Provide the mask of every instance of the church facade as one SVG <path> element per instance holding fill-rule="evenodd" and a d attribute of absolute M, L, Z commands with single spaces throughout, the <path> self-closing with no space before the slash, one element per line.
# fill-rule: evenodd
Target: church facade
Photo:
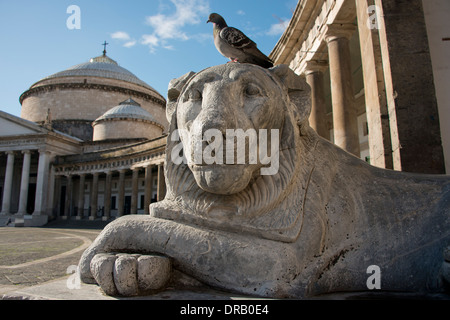
<path fill-rule="evenodd" d="M 0 163 L 2 178 L 0 197 L 1 205 L 0 224 L 12 226 L 38 226 L 46 224 L 49 219 L 100 219 L 107 220 L 126 214 L 148 214 L 149 203 L 164 197 L 165 187 L 163 169 L 167 122 L 165 114 L 165 99 L 158 92 L 107 56 L 105 50 L 103 54 L 86 62 L 49 76 L 33 84 L 19 99 L 22 105 L 21 118 L 2 112 L 0 114 Z"/>
<path fill-rule="evenodd" d="M 450 28 L 445 12 L 450 9 L 447 0 L 422 1 L 368 0 L 300 0 L 287 28 L 270 54 L 275 64 L 286 64 L 297 73 L 304 75 L 311 88 L 312 111 L 309 123 L 320 135 L 375 166 L 402 171 L 441 174 L 450 172 L 450 92 L 446 87 L 450 81 L 450 67 L 448 57 L 450 53 L 450 34 L 445 34 Z M 149 214 L 149 203 L 163 199 L 165 194 L 164 163 L 168 124 L 166 119 L 164 97 L 108 56 L 104 50 L 103 55 L 39 80 L 20 96 L 22 111 L 20 118 L 0 111 L 0 226 L 42 226 L 52 219 L 107 220 L 127 214 Z"/>

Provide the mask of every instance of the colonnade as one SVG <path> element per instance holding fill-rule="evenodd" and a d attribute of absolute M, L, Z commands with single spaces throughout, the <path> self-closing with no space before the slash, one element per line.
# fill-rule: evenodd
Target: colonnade
<path fill-rule="evenodd" d="M 141 169 L 145 171 L 144 176 L 144 193 L 143 214 L 149 214 L 149 206 L 152 201 L 153 183 L 153 178 L 156 172 L 157 180 L 157 194 L 156 201 L 162 200 L 165 195 L 164 167 L 162 162 L 160 164 L 152 164 L 140 167 L 135 167 L 124 169 L 90 172 L 73 173 L 61 175 L 57 175 L 55 179 L 56 191 L 61 191 L 63 177 L 64 177 L 66 188 L 62 215 L 65 220 L 74 215 L 78 220 L 86 218 L 85 213 L 85 186 L 88 175 L 91 182 L 91 186 L 89 194 L 89 210 L 87 214 L 89 220 L 93 220 L 97 218 L 99 207 L 99 181 L 103 179 L 104 183 L 102 210 L 102 219 L 107 220 L 111 218 L 113 192 L 112 194 L 113 178 L 115 174 L 117 182 L 117 191 L 114 196 L 116 199 L 117 217 L 125 215 L 126 179 L 126 174 L 131 172 L 131 203 L 129 213 L 134 214 L 138 213 L 139 178 Z M 55 198 L 54 207 L 58 215 L 62 206 L 62 201 L 58 204 L 59 194 Z M 78 186 L 77 199 L 72 198 L 75 193 L 74 186 L 74 181 L 78 179 Z M 155 173 L 152 172 L 155 167 L 157 169 Z"/>
<path fill-rule="evenodd" d="M 333 121 L 334 143 L 345 150 L 359 157 L 360 155 L 360 145 L 358 132 L 357 113 L 355 102 L 352 77 L 351 61 L 349 40 L 356 29 L 355 25 L 345 24 L 339 24 L 337 25 L 327 25 L 324 38 L 327 46 L 328 54 L 328 63 L 323 61 L 307 61 L 304 71 L 307 81 L 311 88 L 311 103 L 312 107 L 310 121 L 310 125 L 323 137 L 329 139 L 329 134 L 326 122 L 326 106 L 324 96 L 324 72 L 329 67 L 331 89 Z"/>
<path fill-rule="evenodd" d="M 29 186 L 31 163 L 31 159 L 33 154 L 33 150 L 24 150 L 20 151 L 6 151 L 7 159 L 3 189 L 2 206 L 0 214 L 3 215 L 8 215 L 14 213 L 21 215 L 27 214 L 27 206 L 29 191 Z M 34 215 L 39 215 L 46 214 L 46 206 L 49 170 L 49 166 L 51 158 L 51 153 L 44 149 L 37 150 L 39 155 L 38 162 L 34 209 L 32 213 Z M 13 177 L 15 165 L 17 165 L 16 157 L 19 153 L 23 154 L 22 172 L 21 173 L 20 186 L 19 203 L 17 212 L 12 212 L 12 199 Z"/>

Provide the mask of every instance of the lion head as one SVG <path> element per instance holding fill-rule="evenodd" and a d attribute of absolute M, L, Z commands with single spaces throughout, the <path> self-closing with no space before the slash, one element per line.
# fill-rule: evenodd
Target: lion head
<path fill-rule="evenodd" d="M 302 195 L 306 188 L 299 177 L 308 176 L 309 167 L 303 159 L 311 141 L 299 137 L 311 131 L 308 122 L 310 110 L 309 88 L 305 81 L 284 65 L 268 69 L 248 64 L 230 63 L 209 68 L 197 73 L 190 73 L 171 81 L 168 94 L 167 117 L 170 123 L 170 130 L 167 143 L 165 173 L 167 192 L 165 200 L 151 205 L 151 212 L 153 216 L 198 224 L 209 227 L 256 234 L 267 238 L 293 242 L 299 233 L 302 221 Z"/>

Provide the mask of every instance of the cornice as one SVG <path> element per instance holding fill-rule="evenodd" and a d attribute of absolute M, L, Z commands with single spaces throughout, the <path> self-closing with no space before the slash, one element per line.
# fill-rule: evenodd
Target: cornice
<path fill-rule="evenodd" d="M 26 91 L 20 96 L 19 100 L 22 105 L 24 100 L 30 96 L 40 94 L 57 90 L 68 90 L 73 89 L 80 90 L 98 90 L 110 92 L 119 92 L 129 96 L 135 96 L 141 98 L 145 100 L 154 102 L 164 107 L 166 103 L 165 101 L 146 93 L 139 91 L 122 87 L 103 84 L 87 83 L 60 83 L 56 84 L 51 84 L 39 86 L 30 89 Z"/>

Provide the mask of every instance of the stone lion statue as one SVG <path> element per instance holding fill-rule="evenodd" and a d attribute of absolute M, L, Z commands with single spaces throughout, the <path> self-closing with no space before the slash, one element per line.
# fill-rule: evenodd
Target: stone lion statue
<path fill-rule="evenodd" d="M 442 292 L 450 278 L 450 254 L 447 247 L 450 243 L 450 180 L 448 176 L 412 174 L 381 169 L 371 166 L 318 136 L 308 123 L 310 109 L 309 88 L 305 81 L 283 64 L 267 70 L 250 64 L 228 63 L 185 75 L 170 82 L 168 95 L 167 116 L 171 126 L 166 149 L 165 175 L 167 190 L 165 200 L 151 205 L 150 216 L 125 216 L 109 224 L 82 256 L 79 266 L 81 279 L 87 283 L 98 283 L 107 294 L 129 295 L 146 294 L 187 277 L 210 287 L 242 294 L 279 298 L 306 298 L 332 292 L 369 291 L 373 280 L 378 282 L 376 289 L 399 292 Z M 256 134 L 245 136 L 241 148 L 258 150 L 256 159 L 245 154 L 242 162 L 237 161 L 238 148 L 228 144 L 228 131 L 233 129 Z M 197 159 L 196 151 L 213 159 Z M 378 270 L 378 279 L 372 278 L 371 270 Z"/>

